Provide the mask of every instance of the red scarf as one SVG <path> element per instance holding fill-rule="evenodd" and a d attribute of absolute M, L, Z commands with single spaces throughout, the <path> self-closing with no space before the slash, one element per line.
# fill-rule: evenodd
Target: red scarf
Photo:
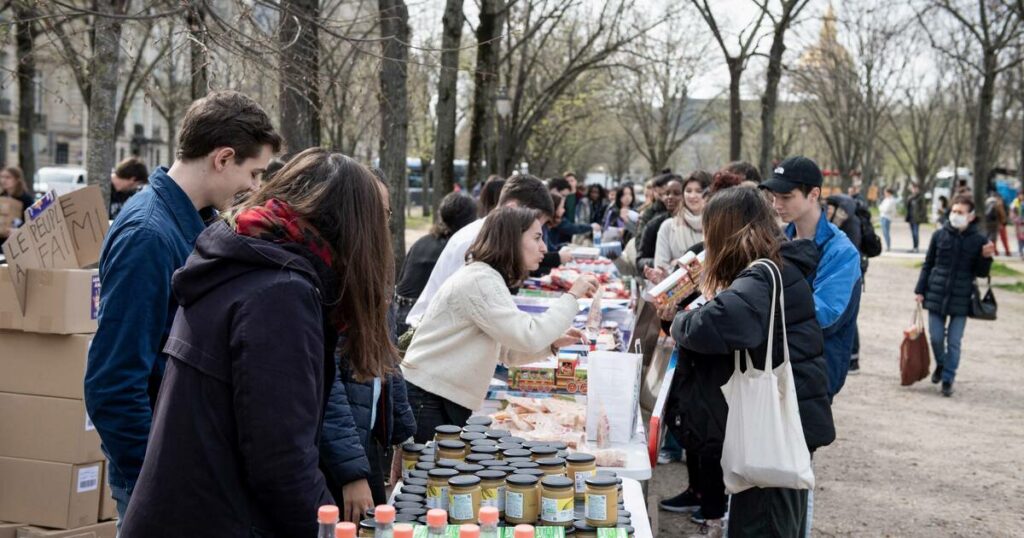
<path fill-rule="evenodd" d="M 275 199 L 270 199 L 262 206 L 251 207 L 236 214 L 234 226 L 237 234 L 277 243 L 296 243 L 305 247 L 324 262 L 329 267 L 333 267 L 333 259 L 330 249 L 319 233 L 311 224 L 301 217 L 285 202 Z"/>

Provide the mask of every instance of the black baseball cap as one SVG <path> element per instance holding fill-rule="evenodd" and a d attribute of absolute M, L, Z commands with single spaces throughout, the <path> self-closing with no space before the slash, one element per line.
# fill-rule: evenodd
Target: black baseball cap
<path fill-rule="evenodd" d="M 821 187 L 823 183 L 823 177 L 820 169 L 814 161 L 802 156 L 793 156 L 785 159 L 774 168 L 770 179 L 761 183 L 759 187 L 772 192 L 787 193 L 802 185 L 813 187 Z"/>

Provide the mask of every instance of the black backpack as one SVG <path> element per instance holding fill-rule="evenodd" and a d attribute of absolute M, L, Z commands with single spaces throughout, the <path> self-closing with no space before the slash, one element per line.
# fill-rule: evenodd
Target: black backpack
<path fill-rule="evenodd" d="M 882 241 L 876 233 L 871 222 L 871 213 L 866 203 L 861 200 L 857 199 L 855 214 L 858 218 L 860 222 L 861 232 L 861 239 L 859 249 L 864 256 L 868 258 L 879 256 L 882 252 Z"/>

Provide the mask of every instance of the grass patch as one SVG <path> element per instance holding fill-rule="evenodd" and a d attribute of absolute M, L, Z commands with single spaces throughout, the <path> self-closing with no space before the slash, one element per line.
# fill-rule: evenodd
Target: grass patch
<path fill-rule="evenodd" d="M 431 217 L 423 217 L 418 211 L 413 213 L 413 215 L 406 217 L 406 229 L 421 230 L 429 228 L 432 223 Z"/>
<path fill-rule="evenodd" d="M 992 285 L 993 287 L 1009 291 L 1015 293 L 1024 293 L 1024 282 L 1017 281 L 1011 284 L 1004 284 L 998 283 Z"/>
<path fill-rule="evenodd" d="M 1008 277 L 1019 276 L 1024 274 L 1017 270 L 1001 262 L 996 262 L 992 264 L 990 275 L 993 277 Z"/>

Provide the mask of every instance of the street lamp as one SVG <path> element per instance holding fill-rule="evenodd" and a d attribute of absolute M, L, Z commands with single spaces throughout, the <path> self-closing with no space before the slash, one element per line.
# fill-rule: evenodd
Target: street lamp
<path fill-rule="evenodd" d="M 495 98 L 495 104 L 497 113 L 503 120 L 508 118 L 511 113 L 512 104 L 505 87 L 501 87 L 498 91 L 498 93 Z"/>

